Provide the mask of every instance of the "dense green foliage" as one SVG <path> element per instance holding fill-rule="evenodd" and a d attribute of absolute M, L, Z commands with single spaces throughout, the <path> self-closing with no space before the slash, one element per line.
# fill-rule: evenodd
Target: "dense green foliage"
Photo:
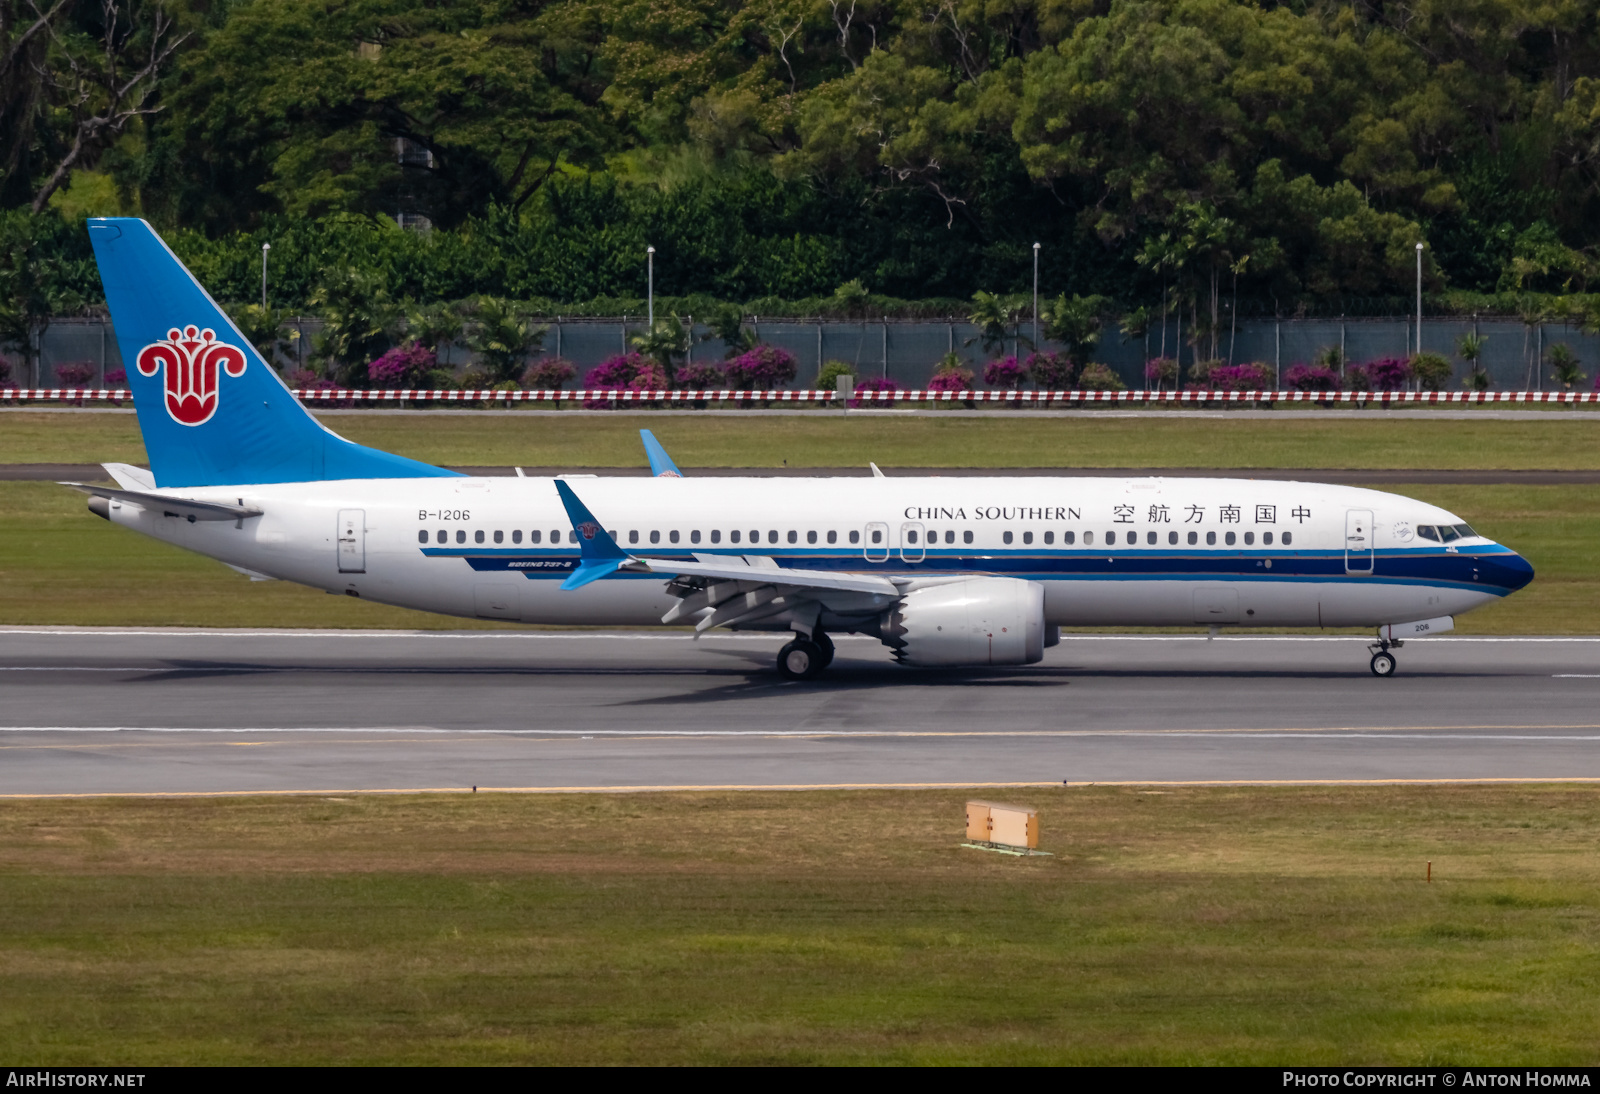
<path fill-rule="evenodd" d="M 1427 289 L 1445 307 L 1471 292 L 1475 307 L 1527 311 L 1529 294 L 1586 294 L 1595 276 L 1600 225 L 1600 28 L 1593 5 L 1573 0 L 1295 0 L 739 0 L 486 0 L 442 6 L 414 0 L 272 0 L 132 6 L 106 24 L 81 0 L 63 0 L 60 34 L 24 36 L 34 10 L 22 0 L 0 0 L 0 53 L 66 72 L 97 33 L 136 66 L 157 41 L 175 44 L 142 110 L 104 104 L 107 118 L 49 201 L 64 218 L 121 210 L 149 215 L 226 298 L 256 296 L 261 241 L 273 242 L 275 305 L 303 308 L 330 267 L 383 277 L 394 300 L 436 301 L 482 294 L 568 306 L 644 294 L 643 247 L 656 245 L 658 293 L 735 300 L 830 298 L 852 280 L 879 298 L 860 305 L 1020 291 L 1030 285 L 1035 241 L 1045 290 L 1149 306 L 1170 292 L 1203 337 L 1236 298 L 1249 310 L 1403 310 L 1414 280 L 1415 243 L 1424 240 Z M 62 80 L 27 87 L 15 62 L 0 72 L 0 116 L 14 120 L 0 144 L 0 202 L 37 206 L 88 125 Z M 398 214 L 434 224 L 426 234 L 393 229 Z M 63 262 L 81 257 L 81 244 L 62 241 Z"/>

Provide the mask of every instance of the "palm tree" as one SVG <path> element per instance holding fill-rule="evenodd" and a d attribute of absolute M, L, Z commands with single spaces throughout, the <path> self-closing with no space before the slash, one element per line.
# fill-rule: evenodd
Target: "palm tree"
<path fill-rule="evenodd" d="M 1457 352 L 1459 357 L 1469 364 L 1469 374 L 1465 384 L 1473 390 L 1485 390 L 1489 387 L 1487 373 L 1481 368 L 1481 359 L 1486 343 L 1486 337 L 1473 333 L 1461 335 L 1457 342 Z"/>

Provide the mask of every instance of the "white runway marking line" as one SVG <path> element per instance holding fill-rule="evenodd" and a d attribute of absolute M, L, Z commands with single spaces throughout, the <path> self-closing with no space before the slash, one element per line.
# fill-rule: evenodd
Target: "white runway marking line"
<path fill-rule="evenodd" d="M 1551 678 L 1560 679 L 1568 679 L 1572 678 L 1589 679 L 1600 679 L 1600 674 L 1554 674 Z"/>
<path fill-rule="evenodd" d="M 457 742 L 474 734 L 486 739 L 516 737 L 534 740 L 791 739 L 1066 739 L 1103 737 L 1305 739 L 1532 741 L 1538 740 L 1582 742 L 1600 740 L 1600 735 L 1580 735 L 1556 731 L 1600 731 L 1600 725 L 1549 725 L 1545 726 L 1469 725 L 1463 726 L 1357 727 L 1272 727 L 1260 729 L 1116 729 L 981 731 L 959 730 L 592 730 L 464 728 L 456 729 L 423 726 L 339 727 L 6 726 L 0 726 L 0 734 L 15 733 L 113 734 L 134 733 L 228 735 L 274 734 L 431 735 Z M 44 747 L 33 745 L 5 745 L 1 749 Z"/>

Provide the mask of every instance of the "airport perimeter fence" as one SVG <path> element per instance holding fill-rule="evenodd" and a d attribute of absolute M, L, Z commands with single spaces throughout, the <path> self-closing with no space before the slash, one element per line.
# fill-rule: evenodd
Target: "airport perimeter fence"
<path fill-rule="evenodd" d="M 788 390 L 808 389 L 825 361 L 843 360 L 855 368 L 859 380 L 881 379 L 913 391 L 925 388 L 940 359 L 953 352 L 975 373 L 980 390 L 984 365 L 996 353 L 985 353 L 978 328 L 962 320 L 763 320 L 756 316 L 746 324 L 758 341 L 783 348 L 798 359 L 797 375 Z M 1460 336 L 1474 332 L 1485 339 L 1481 362 L 1492 390 L 1543 391 L 1555 388 L 1546 359 L 1551 346 L 1564 342 L 1577 356 L 1581 369 L 1591 380 L 1600 369 L 1600 337 L 1561 323 L 1526 325 L 1514 319 L 1424 318 L 1421 348 L 1444 355 L 1455 369 L 1445 388 L 1461 388 L 1471 367 L 1456 354 Z M 1283 387 L 1286 370 L 1335 347 L 1353 364 L 1389 357 L 1406 358 L 1416 341 L 1415 320 L 1393 317 L 1380 319 L 1296 319 L 1240 321 L 1236 330 L 1224 329 L 1217 339 L 1217 357 L 1235 363 L 1262 362 L 1271 368 L 1275 388 Z M 125 368 L 110 321 L 99 318 L 54 319 L 36 338 L 34 375 L 22 375 L 22 354 L 9 351 L 10 382 L 20 388 L 47 389 L 69 386 L 104 388 L 106 371 Z M 529 360 L 562 356 L 576 367 L 579 384 L 588 370 L 629 349 L 629 338 L 645 330 L 643 316 L 606 319 L 539 319 L 548 326 L 541 347 Z M 1181 331 L 1175 320 L 1130 341 L 1110 323 L 1092 358 L 1107 365 L 1130 390 L 1145 388 L 1144 363 L 1151 358 L 1176 355 Z M 275 355 L 274 363 L 286 372 L 304 364 L 322 324 L 314 318 L 290 320 L 293 350 Z M 721 363 L 726 349 L 703 325 L 691 324 L 690 362 Z M 442 346 L 439 363 L 461 375 L 473 365 L 473 355 L 465 345 Z M 1005 340 L 1003 354 L 1030 353 L 1030 323 Z M 68 385 L 59 376 L 64 366 L 92 369 L 90 377 Z M 1197 358 L 1195 347 L 1183 346 L 1184 374 Z M 1064 348 L 1046 341 L 1040 349 L 1057 352 Z M 1209 339 L 1197 356 L 1210 357 Z"/>
<path fill-rule="evenodd" d="M 1335 408 L 1515 405 L 1600 406 L 1600 392 L 1414 391 L 1311 392 L 1294 390 L 1229 391 L 1175 391 L 1141 390 L 1107 391 L 976 390 L 962 391 L 892 390 L 845 393 L 823 390 L 640 390 L 624 389 L 469 390 L 292 388 L 294 397 L 311 407 L 338 408 L 377 405 L 420 407 L 433 404 L 509 407 L 526 402 L 600 409 L 691 407 L 805 406 L 841 409 L 927 405 L 950 408 L 998 405 L 1021 409 L 1127 406 L 1217 408 L 1242 405 L 1271 407 L 1279 403 Z M 54 388 L 50 389 L 0 388 L 0 404 L 61 403 L 84 406 L 132 404 L 132 393 L 127 389 Z"/>

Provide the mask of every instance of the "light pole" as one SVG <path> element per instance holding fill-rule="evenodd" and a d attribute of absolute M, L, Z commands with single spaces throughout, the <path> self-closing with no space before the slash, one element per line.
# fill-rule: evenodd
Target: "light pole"
<path fill-rule="evenodd" d="M 1417 321 L 1416 334 L 1416 351 L 1419 355 L 1422 350 L 1421 342 L 1422 328 L 1422 265 L 1424 245 L 1420 242 L 1415 247 L 1417 260 L 1416 269 L 1416 317 Z"/>
<path fill-rule="evenodd" d="M 267 276 L 268 254 L 270 247 L 270 243 L 262 243 L 262 292 L 261 305 L 264 312 L 267 308 Z"/>
<path fill-rule="evenodd" d="M 653 257 L 656 249 L 652 246 L 647 246 L 647 253 L 648 283 L 647 315 L 648 328 L 653 332 Z"/>
<path fill-rule="evenodd" d="M 1038 268 L 1041 243 L 1035 242 L 1033 246 L 1033 345 L 1035 353 L 1039 352 L 1039 318 L 1038 295 Z"/>

